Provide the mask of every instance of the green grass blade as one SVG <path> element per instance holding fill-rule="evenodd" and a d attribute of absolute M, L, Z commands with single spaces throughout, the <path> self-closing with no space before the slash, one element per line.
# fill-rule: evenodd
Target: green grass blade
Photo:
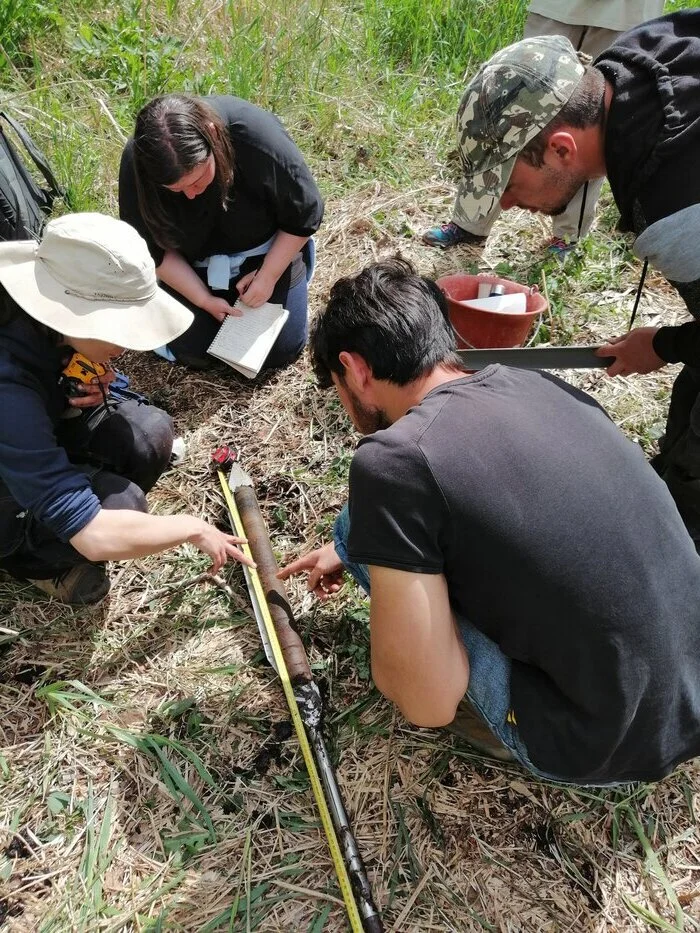
<path fill-rule="evenodd" d="M 653 927 L 665 931 L 665 933 L 676 933 L 678 928 L 665 920 L 650 910 L 639 904 L 627 895 L 623 894 L 622 896 L 625 903 L 630 910 Z"/>
<path fill-rule="evenodd" d="M 675 925 L 669 928 L 679 931 L 684 930 L 684 914 L 675 891 L 660 863 L 656 854 L 635 812 L 630 807 L 627 811 L 627 815 L 645 853 L 645 864 L 650 873 L 660 882 L 674 911 Z"/>
<path fill-rule="evenodd" d="M 188 800 L 200 815 L 206 828 L 209 832 L 211 842 L 216 842 L 216 833 L 208 811 L 203 803 L 175 765 L 169 760 L 157 743 L 153 743 L 151 747 L 153 752 L 160 764 L 161 773 L 168 778 L 169 786 Z"/>

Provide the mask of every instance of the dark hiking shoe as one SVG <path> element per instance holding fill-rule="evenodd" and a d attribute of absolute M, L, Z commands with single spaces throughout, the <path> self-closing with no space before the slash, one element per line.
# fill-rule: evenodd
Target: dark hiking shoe
<path fill-rule="evenodd" d="M 445 728 L 450 732 L 460 737 L 476 750 L 487 756 L 503 762 L 512 762 L 516 760 L 512 752 L 499 741 L 482 717 L 467 699 L 463 699 L 459 704 L 454 720 Z"/>
<path fill-rule="evenodd" d="M 52 578 L 27 581 L 35 587 L 56 600 L 69 605 L 84 605 L 98 603 L 108 594 L 110 583 L 104 564 L 96 564 L 84 562 Z"/>
<path fill-rule="evenodd" d="M 422 234 L 422 241 L 427 245 L 447 249 L 462 244 L 480 246 L 484 244 L 487 237 L 471 233 L 453 222 L 449 222 L 429 229 Z"/>

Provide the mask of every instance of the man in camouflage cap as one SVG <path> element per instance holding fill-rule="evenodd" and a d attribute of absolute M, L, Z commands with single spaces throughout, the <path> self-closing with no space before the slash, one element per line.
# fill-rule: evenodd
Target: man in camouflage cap
<path fill-rule="evenodd" d="M 663 9 L 663 0 L 556 0 L 531 0 L 523 34 L 525 41 L 537 37 L 566 37 L 577 52 L 595 59 L 618 39 L 622 33 L 645 21 L 661 16 Z M 590 181 L 585 190 L 579 189 L 565 210 L 554 218 L 552 224 L 552 236 L 547 245 L 549 252 L 563 259 L 588 232 L 594 220 L 596 205 L 603 183 L 603 177 Z M 437 225 L 424 232 L 422 238 L 426 244 L 446 249 L 460 244 L 483 245 L 500 213 L 500 207 L 497 203 L 492 211 L 477 220 L 466 220 L 460 208 L 461 194 L 458 190 L 454 219 L 449 222 Z M 458 120 L 457 133 L 461 129 Z"/>
<path fill-rule="evenodd" d="M 543 36 L 523 40 L 502 50 L 484 65 L 469 85 L 460 105 L 457 118 L 460 157 L 464 174 L 459 190 L 454 216 L 456 222 L 464 226 L 492 212 L 504 194 L 522 151 L 562 110 L 582 82 L 584 68 L 569 41 L 561 36 Z M 553 208 L 545 209 L 546 213 L 561 213 L 581 184 L 577 173 L 575 188 L 573 180 L 564 186 L 568 198 L 561 204 L 559 195 Z"/>

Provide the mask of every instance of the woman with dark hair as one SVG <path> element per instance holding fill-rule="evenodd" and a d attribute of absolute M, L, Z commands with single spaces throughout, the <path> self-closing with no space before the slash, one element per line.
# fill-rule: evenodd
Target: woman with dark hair
<path fill-rule="evenodd" d="M 195 320 L 187 332 L 158 351 L 168 359 L 203 369 L 215 362 L 206 352 L 226 315 L 238 313 L 232 308 L 239 296 L 253 309 L 268 301 L 285 305 L 290 314 L 267 360 L 266 367 L 281 367 L 293 361 L 305 346 L 307 335 L 307 279 L 313 263 L 309 239 L 321 223 L 324 202 L 301 154 L 275 116 L 243 100 L 230 96 L 199 98 L 173 94 L 151 100 L 138 114 L 134 135 L 123 151 L 119 179 L 119 215 L 143 235 L 155 262 L 160 283 L 193 311 Z"/>

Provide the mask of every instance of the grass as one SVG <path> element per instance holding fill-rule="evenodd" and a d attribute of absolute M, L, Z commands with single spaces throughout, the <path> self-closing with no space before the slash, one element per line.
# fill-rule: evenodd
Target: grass
<path fill-rule="evenodd" d="M 142 104 L 156 94 L 179 88 L 192 93 L 232 92 L 279 113 L 300 141 L 327 193 L 347 190 L 379 176 L 398 184 L 413 184 L 417 165 L 425 178 L 433 154 L 451 147 L 452 120 L 462 78 L 479 49 L 490 51 L 518 36 L 524 17 L 524 3 L 450 2 L 366 2 L 344 5 L 328 0 L 311 0 L 295 5 L 207 1 L 197 6 L 172 0 L 119 0 L 100 16 L 86 0 L 59 6 L 55 0 L 39 5 L 21 0 L 10 0 L 5 17 L 0 12 L 0 44 L 7 54 L 0 62 L 8 103 L 38 125 L 33 128 L 68 183 L 75 209 L 115 209 L 115 176 L 123 143 Z"/>
<path fill-rule="evenodd" d="M 0 921 L 11 931 L 340 931 L 347 924 L 296 741 L 287 737 L 289 713 L 259 645 L 239 569 L 226 568 L 230 592 L 197 579 L 207 563 L 189 547 L 159 557 L 114 566 L 112 595 L 100 609 L 72 611 L 43 601 L 31 590 L 0 579 L 0 658 L 5 682 L 0 701 Z M 450 212 L 455 171 L 452 125 L 465 71 L 522 31 L 525 3 L 470 0 L 311 0 L 294 4 L 248 0 L 118 0 L 106 7 L 89 0 L 7 0 L 0 8 L 2 103 L 25 121 L 68 186 L 75 209 L 115 210 L 119 153 L 141 103 L 163 90 L 239 93 L 279 113 L 305 152 L 328 199 L 311 306 L 320 307 L 334 279 L 375 257 L 403 253 L 427 275 L 488 268 L 546 289 L 551 307 L 538 340 L 591 342 L 624 329 L 639 271 L 626 239 L 615 232 L 615 209 L 608 194 L 600 205 L 596 231 L 563 268 L 541 250 L 549 224 L 516 212 L 503 216 L 482 256 L 463 248 L 447 255 L 422 247 L 416 233 Z M 658 784 L 602 791 L 549 786 L 512 767 L 490 764 L 446 734 L 413 729 L 378 695 L 370 680 L 366 602 L 350 586 L 334 604 L 319 607 L 294 583 L 293 598 L 310 661 L 325 698 L 328 746 L 388 930 L 626 931 L 697 929 L 700 919 L 697 817 L 700 773 L 694 762 Z M 151 499 L 159 513 L 187 510 L 224 522 L 224 506 L 207 470 L 208 453 L 224 439 L 241 443 L 281 560 L 325 538 L 344 498 L 354 439 L 338 402 L 315 389 L 305 361 L 257 387 L 214 374 L 198 377 L 146 356 L 130 355 L 125 366 L 135 384 L 172 412 L 190 447 L 187 462 L 160 482 Z M 597 371 L 567 376 L 594 395 L 632 438 L 651 453 L 663 419 L 672 373 L 610 381 Z M 651 274 L 639 322 L 680 319 L 683 307 L 661 278 Z"/>

